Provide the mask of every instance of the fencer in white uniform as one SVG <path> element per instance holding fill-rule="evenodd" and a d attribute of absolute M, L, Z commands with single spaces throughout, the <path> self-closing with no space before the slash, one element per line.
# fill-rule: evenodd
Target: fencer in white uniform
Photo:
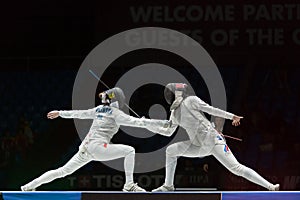
<path fill-rule="evenodd" d="M 166 152 L 166 170 L 165 181 L 163 185 L 156 189 L 152 190 L 154 192 L 173 191 L 174 187 L 173 183 L 174 179 L 175 170 L 177 162 L 177 158 L 181 156 L 186 157 L 203 157 L 212 155 L 228 169 L 233 173 L 261 186 L 269 190 L 279 190 L 279 184 L 274 185 L 266 180 L 253 170 L 239 163 L 234 156 L 228 147 L 223 137 L 214 129 L 212 125 L 202 112 L 205 112 L 211 115 L 233 120 L 232 123 L 235 126 L 239 126 L 241 117 L 237 116 L 233 114 L 211 106 L 206 103 L 196 96 L 188 96 L 188 87 L 186 84 L 178 83 L 170 83 L 165 88 L 164 95 L 168 103 L 172 104 L 170 109 L 171 113 L 168 127 L 150 127 L 151 131 L 167 136 L 171 136 L 178 126 L 184 128 L 189 136 L 189 140 L 175 143 L 167 147 Z"/>
<path fill-rule="evenodd" d="M 146 128 L 146 125 L 150 126 L 149 123 L 153 122 L 153 120 L 142 118 L 137 118 L 130 116 L 119 110 L 124 104 L 125 97 L 123 91 L 119 88 L 114 88 L 99 94 L 99 96 L 102 100 L 103 105 L 87 110 L 55 111 L 48 112 L 48 118 L 53 119 L 59 116 L 63 118 L 93 119 L 93 122 L 87 135 L 80 145 L 79 150 L 65 165 L 57 169 L 49 171 L 25 185 L 21 187 L 21 191 L 30 191 L 34 190 L 41 185 L 52 181 L 55 179 L 63 177 L 72 173 L 81 167 L 93 160 L 98 161 L 105 161 L 112 160 L 124 157 L 124 168 L 126 177 L 126 181 L 123 190 L 129 192 L 141 192 L 146 191 L 133 182 L 133 175 L 135 159 L 135 149 L 131 146 L 120 144 L 110 144 L 110 140 L 118 131 L 120 125 L 136 127 Z"/>

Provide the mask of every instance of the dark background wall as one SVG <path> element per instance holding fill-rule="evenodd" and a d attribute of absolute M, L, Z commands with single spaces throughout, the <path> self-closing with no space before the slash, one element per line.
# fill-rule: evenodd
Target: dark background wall
<path fill-rule="evenodd" d="M 0 81 L 0 137 L 1 145 L 0 190 L 18 190 L 21 185 L 47 170 L 61 166 L 75 153 L 80 142 L 72 120 L 59 119 L 52 121 L 46 119 L 46 112 L 55 109 L 72 109 L 72 90 L 77 71 L 85 57 L 93 48 L 104 40 L 122 31 L 138 27 L 151 26 L 165 27 L 183 32 L 201 43 L 217 64 L 225 84 L 229 111 L 245 116 L 240 127 L 233 129 L 228 121 L 225 125 L 224 132 L 242 138 L 244 142 L 228 141 L 229 146 L 239 160 L 275 182 L 280 182 L 285 190 L 299 190 L 300 171 L 299 154 L 300 143 L 298 126 L 300 122 L 299 103 L 299 59 L 300 31 L 299 27 L 300 13 L 300 4 L 296 1 L 239 1 L 235 0 L 225 1 L 141 1 L 127 0 L 125 1 L 84 1 L 80 2 L 66 1 L 26 1 L 1 3 L 0 12 Z M 179 159 L 176 187 L 214 187 L 225 190 L 262 189 L 230 174 L 213 157 L 202 159 Z M 164 63 L 176 69 L 181 68 L 193 85 L 199 84 L 196 94 L 204 100 L 210 102 L 208 91 L 201 78 L 194 76 L 190 66 L 175 55 L 155 50 L 141 50 L 120 57 L 108 68 L 104 78 L 112 86 L 116 83 L 117 78 L 133 66 L 151 62 Z M 42 189 L 70 190 L 118 190 L 122 187 L 123 173 L 110 169 L 100 163 L 91 163 L 68 178 L 43 186 Z M 148 116 L 145 105 L 151 106 L 155 100 L 167 106 L 163 99 L 158 97 L 162 95 L 163 88 L 157 85 L 142 87 L 130 100 L 131 105 L 141 115 Z M 131 138 L 120 132 L 112 141 L 134 146 L 137 152 L 147 152 L 157 145 L 156 141 L 160 140 L 167 143 L 169 139 L 158 136 L 145 140 Z M 147 189 L 160 185 L 163 181 L 164 169 L 147 174 L 136 174 L 136 180 Z M 212 10 L 218 10 L 215 18 L 210 15 Z M 206 163 L 209 167 L 208 173 L 202 169 Z M 182 9 L 178 17 L 175 13 L 175 9 Z M 103 86 L 99 85 L 98 90 L 105 90 Z M 144 18 L 138 15 L 143 10 Z"/>

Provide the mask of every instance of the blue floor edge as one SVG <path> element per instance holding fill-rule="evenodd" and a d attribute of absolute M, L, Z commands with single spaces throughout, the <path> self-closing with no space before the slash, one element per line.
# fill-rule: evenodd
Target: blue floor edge
<path fill-rule="evenodd" d="M 212 195 L 219 196 L 221 200 L 245 200 L 249 199 L 262 200 L 270 200 L 268 199 L 277 200 L 300 200 L 300 191 L 183 191 L 185 192 L 180 191 L 156 193 L 146 192 L 137 192 L 131 193 L 119 191 L 34 191 L 30 192 L 14 191 L 2 191 L 1 194 L 3 200 L 41 200 L 39 199 L 48 200 L 82 200 L 82 195 L 85 194 L 97 196 L 106 195 L 110 195 L 112 200 L 118 196 L 122 196 L 127 199 L 129 194 L 132 198 L 136 195 L 145 195 L 148 199 L 152 199 L 158 197 L 161 199 L 165 199 L 169 197 L 169 195 L 175 196 L 185 194 L 188 196 L 193 194 L 194 198 L 196 194 L 208 196 Z"/>

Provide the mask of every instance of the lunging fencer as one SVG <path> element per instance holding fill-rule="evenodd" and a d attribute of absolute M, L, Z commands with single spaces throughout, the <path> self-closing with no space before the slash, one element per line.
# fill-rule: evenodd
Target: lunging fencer
<path fill-rule="evenodd" d="M 168 127 L 157 127 L 153 126 L 150 130 L 159 134 L 166 136 L 171 136 L 178 126 L 184 128 L 189 136 L 189 140 L 175 143 L 167 147 L 166 152 L 166 166 L 165 181 L 163 185 L 151 191 L 156 192 L 174 191 L 174 175 L 177 162 L 177 158 L 181 156 L 186 157 L 199 157 L 199 158 L 212 155 L 230 171 L 236 175 L 241 176 L 252 182 L 272 191 L 279 190 L 279 184 L 274 185 L 266 180 L 253 170 L 239 163 L 234 156 L 227 145 L 223 137 L 214 129 L 212 125 L 202 112 L 206 112 L 210 115 L 232 120 L 232 125 L 236 126 L 240 125 L 240 120 L 244 118 L 233 114 L 211 106 L 206 103 L 196 96 L 190 96 L 188 90 L 188 85 L 181 83 L 170 83 L 165 86 L 164 94 L 166 101 L 171 105 L 170 109 L 171 113 Z"/>
<path fill-rule="evenodd" d="M 133 175 L 135 159 L 135 149 L 131 146 L 120 144 L 110 144 L 110 140 L 118 131 L 120 125 L 145 128 L 154 120 L 142 118 L 137 118 L 127 115 L 119 109 L 124 105 L 125 99 L 123 91 L 119 88 L 116 87 L 99 94 L 103 104 L 88 110 L 55 111 L 49 112 L 47 116 L 50 120 L 58 117 L 67 118 L 89 119 L 93 119 L 93 122 L 89 131 L 85 138 L 82 142 L 77 153 L 63 166 L 57 169 L 49 171 L 37 178 L 21 187 L 21 191 L 30 191 L 34 190 L 41 185 L 52 181 L 55 179 L 65 177 L 91 161 L 105 161 L 112 160 L 124 157 L 124 167 L 126 179 L 124 184 L 123 191 L 128 192 L 144 192 L 145 190 L 133 182 Z M 158 121 L 159 124 L 162 121 Z"/>

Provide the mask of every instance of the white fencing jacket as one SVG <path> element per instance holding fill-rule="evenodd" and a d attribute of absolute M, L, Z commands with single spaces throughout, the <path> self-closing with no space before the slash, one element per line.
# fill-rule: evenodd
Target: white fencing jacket
<path fill-rule="evenodd" d="M 166 126 L 163 124 L 169 123 L 165 120 L 153 120 L 142 118 L 136 118 L 126 114 L 122 111 L 117 108 L 110 106 L 101 105 L 91 109 L 83 110 L 59 111 L 59 116 L 63 118 L 68 118 L 89 119 L 93 119 L 93 122 L 87 135 L 83 141 L 81 146 L 86 146 L 91 142 L 96 140 L 101 141 L 104 143 L 109 143 L 112 137 L 118 132 L 120 125 L 144 128 L 158 126 L 156 127 L 161 127 Z"/>
<path fill-rule="evenodd" d="M 192 144 L 201 147 L 205 151 L 209 152 L 215 144 L 219 142 L 220 138 L 218 132 L 214 128 L 210 122 L 205 116 L 202 112 L 205 112 L 211 115 L 221 117 L 227 119 L 233 119 L 234 114 L 227 112 L 209 105 L 196 96 L 190 96 L 185 98 L 177 108 L 171 111 L 170 121 L 168 128 L 160 127 L 161 128 L 153 127 L 149 127 L 149 131 L 150 130 L 159 134 L 167 136 L 171 136 L 175 131 L 178 126 L 179 126 L 185 129 L 187 133 Z M 224 143 L 224 139 L 222 142 Z"/>

